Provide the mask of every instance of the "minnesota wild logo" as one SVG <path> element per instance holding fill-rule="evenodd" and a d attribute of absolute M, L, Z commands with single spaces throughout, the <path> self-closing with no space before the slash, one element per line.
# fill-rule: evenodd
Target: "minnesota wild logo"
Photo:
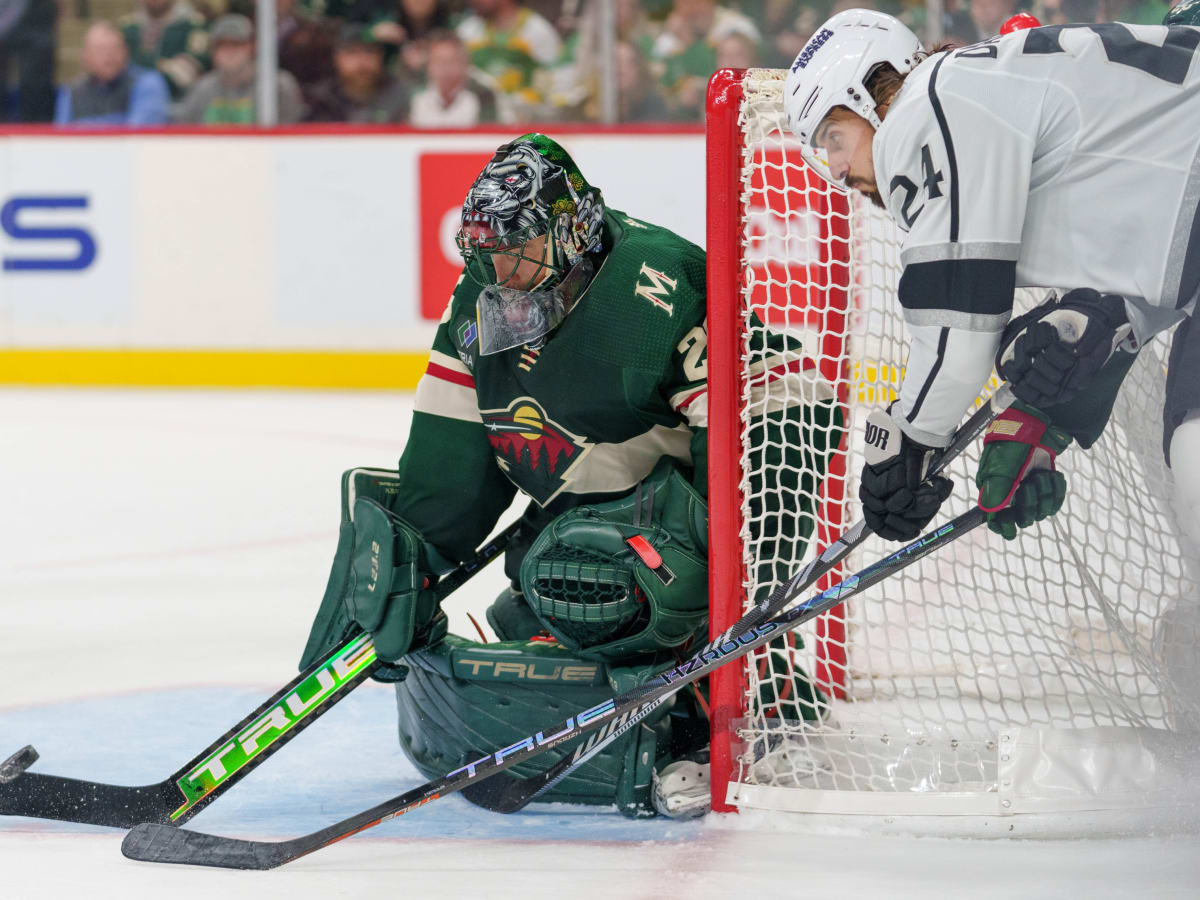
<path fill-rule="evenodd" d="M 481 415 L 499 465 L 518 486 L 544 507 L 564 489 L 571 472 L 590 450 L 592 445 L 586 440 L 569 432 L 550 419 L 539 404 L 530 397 L 520 397 L 503 410 L 482 410 Z"/>

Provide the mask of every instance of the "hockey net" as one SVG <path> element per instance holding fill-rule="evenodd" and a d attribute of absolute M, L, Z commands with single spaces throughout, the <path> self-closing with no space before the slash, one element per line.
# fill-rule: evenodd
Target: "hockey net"
<path fill-rule="evenodd" d="M 1162 448 L 1161 414 L 1168 343 L 1161 337 L 1144 349 L 1121 392 L 1106 435 L 1087 453 L 1073 447 L 1059 460 L 1070 486 L 1062 513 L 1007 542 L 983 528 L 800 630 L 786 650 L 759 649 L 741 666 L 724 666 L 713 681 L 713 806 L 785 810 L 838 824 L 940 833 L 1088 833 L 1118 830 L 1151 809 L 1175 804 L 1186 781 L 1179 733 L 1197 728 L 1196 696 L 1172 681 L 1172 646 L 1194 640 L 1183 615 L 1198 570 L 1177 536 Z M 886 216 L 861 199 L 832 192 L 806 170 L 787 128 L 781 99 L 784 71 L 720 71 L 710 85 L 708 119 L 710 398 L 710 518 L 712 534 L 712 631 L 719 634 L 770 586 L 771 572 L 793 572 L 861 516 L 857 498 L 863 418 L 895 398 L 903 374 L 906 340 L 894 293 L 900 272 L 898 236 Z M 752 483 L 811 485 L 809 497 L 779 486 L 775 504 L 751 494 L 750 468 L 761 458 L 751 425 L 798 387 L 796 377 L 772 379 L 754 330 L 784 331 L 803 342 L 803 378 L 833 387 L 846 431 L 827 470 L 811 479 L 757 477 Z M 970 507 L 977 447 L 951 466 L 956 491 L 942 509 L 946 518 Z M 894 546 L 872 537 L 842 565 L 838 576 L 859 570 Z M 790 546 L 763 536 L 813 530 L 802 558 L 779 558 Z M 797 666 L 821 691 L 816 701 L 802 699 L 793 688 Z M 1045 292 L 1021 292 L 1018 311 L 1042 299 Z"/>

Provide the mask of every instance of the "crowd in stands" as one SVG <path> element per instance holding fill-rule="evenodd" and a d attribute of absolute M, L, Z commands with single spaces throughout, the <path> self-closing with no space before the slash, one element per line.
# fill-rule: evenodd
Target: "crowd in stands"
<path fill-rule="evenodd" d="M 482 124 L 598 121 L 603 115 L 602 79 L 612 71 L 619 122 L 700 122 L 708 76 L 718 67 L 788 66 L 823 18 L 841 9 L 869 5 L 900 16 L 919 33 L 926 31 L 926 4 L 912 0 L 612 0 L 610 7 L 593 0 L 275 0 L 278 67 L 278 123 L 330 122 L 406 124 L 426 128 L 470 127 Z M 102 0 L 75 0 L 70 10 L 64 0 L 0 0 L 0 111 L 8 122 L 53 122 L 62 126 L 160 126 L 170 124 L 246 125 L 256 122 L 257 87 L 254 0 L 103 0 L 111 20 L 93 14 Z M 993 36 L 1014 11 L 1032 11 L 1044 24 L 1113 21 L 1158 24 L 1170 4 L 1155 0 L 944 0 L 943 39 L 964 45 Z M 88 13 L 76 47 L 62 45 L 66 12 Z M 615 30 L 615 44 L 602 40 L 606 26 Z M 616 24 L 605 25 L 606 9 Z M 601 57 L 612 46 L 612 60 Z"/>

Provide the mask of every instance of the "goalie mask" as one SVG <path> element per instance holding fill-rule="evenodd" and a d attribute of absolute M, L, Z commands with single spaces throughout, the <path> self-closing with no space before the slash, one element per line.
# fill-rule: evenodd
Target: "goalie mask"
<path fill-rule="evenodd" d="M 483 288 L 477 302 L 481 354 L 487 355 L 525 344 L 537 344 L 561 322 L 590 279 L 594 267 L 582 265 L 587 255 L 601 250 L 604 209 L 601 193 L 586 182 L 572 159 L 560 145 L 542 134 L 528 134 L 500 147 L 471 187 L 464 203 L 457 243 L 469 277 Z"/>
<path fill-rule="evenodd" d="M 873 10 L 851 9 L 833 16 L 818 29 L 795 59 L 786 80 L 784 94 L 788 125 L 800 140 L 802 156 L 812 169 L 837 190 L 845 192 L 847 187 L 831 173 L 827 153 L 820 140 L 820 126 L 834 107 L 844 107 L 863 118 L 876 130 L 882 125 L 866 82 L 881 65 L 889 64 L 901 75 L 907 74 L 925 57 L 915 33 L 894 17 Z"/>

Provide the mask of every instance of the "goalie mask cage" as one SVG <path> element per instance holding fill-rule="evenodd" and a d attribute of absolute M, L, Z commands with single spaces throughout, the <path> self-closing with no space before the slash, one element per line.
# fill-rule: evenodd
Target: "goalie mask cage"
<path fill-rule="evenodd" d="M 788 646 L 769 645 L 713 674 L 713 808 L 783 810 L 807 823 L 938 834 L 1080 835 L 1118 832 L 1176 807 L 1187 790 L 1187 757 L 1198 722 L 1195 694 L 1173 686 L 1179 674 L 1195 670 L 1194 559 L 1186 558 L 1176 531 L 1160 438 L 1167 342 L 1160 337 L 1144 349 L 1122 389 L 1106 435 L 1087 453 L 1074 446 L 1059 461 L 1068 478 L 1069 496 L 1061 513 L 1007 542 L 983 528 L 794 633 Z M 795 571 L 861 515 L 857 499 L 862 420 L 895 398 L 902 376 L 906 342 L 895 294 L 899 273 L 899 239 L 888 218 L 860 197 L 839 195 L 806 170 L 786 124 L 781 95 L 785 71 L 719 70 L 710 81 L 707 112 L 711 633 L 725 630 L 781 575 Z M 753 422 L 795 400 L 806 402 L 831 390 L 846 428 L 824 472 L 765 472 Z M 949 468 L 956 487 L 939 520 L 969 508 L 978 445 Z M 839 575 L 856 571 L 894 547 L 873 536 L 842 564 Z M 785 332 L 803 342 L 802 352 L 771 356 L 756 328 Z M 773 536 L 812 531 L 801 556 Z M 797 687 L 797 673 L 819 689 L 815 699 Z M 1018 310 L 1041 298 L 1018 291 Z M 760 481 L 774 498 L 753 495 Z"/>

